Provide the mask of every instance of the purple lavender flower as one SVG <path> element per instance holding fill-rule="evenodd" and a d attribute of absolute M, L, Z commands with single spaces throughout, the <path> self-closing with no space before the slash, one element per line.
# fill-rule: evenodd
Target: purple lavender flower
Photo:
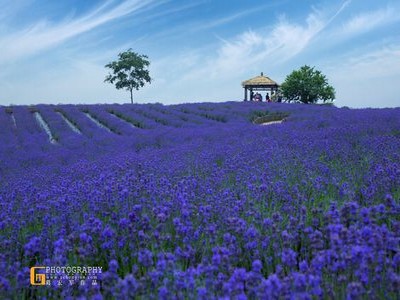
<path fill-rule="evenodd" d="M 207 299 L 207 289 L 204 287 L 200 287 L 197 289 L 197 293 L 198 299 Z"/>
<path fill-rule="evenodd" d="M 38 237 L 35 236 L 31 238 L 27 244 L 24 245 L 25 255 L 29 257 L 34 256 L 39 254 L 41 249 L 41 239 Z"/>
<path fill-rule="evenodd" d="M 1 276 L 0 277 L 0 290 L 7 291 L 11 290 L 10 289 L 10 282 L 5 278 Z"/>
<path fill-rule="evenodd" d="M 137 291 L 139 287 L 139 284 L 132 274 L 128 274 L 123 280 L 120 279 L 117 284 L 116 289 L 115 295 L 119 298 L 124 299 L 130 299 L 134 298 L 137 294 Z"/>
<path fill-rule="evenodd" d="M 167 287 L 163 286 L 158 289 L 159 299 L 169 299 L 169 292 Z"/>
<path fill-rule="evenodd" d="M 257 273 L 260 273 L 262 269 L 262 262 L 259 260 L 255 260 L 254 262 L 253 260 L 252 266 L 252 270 Z"/>
<path fill-rule="evenodd" d="M 347 294 L 346 298 L 349 300 L 358 299 L 360 299 L 364 292 L 364 289 L 361 283 L 357 282 L 352 282 L 348 284 L 347 289 Z"/>
<path fill-rule="evenodd" d="M 281 256 L 282 262 L 283 264 L 291 268 L 295 266 L 297 262 L 296 257 L 297 257 L 297 253 L 291 249 L 284 249 L 282 252 L 282 258 Z"/>
<path fill-rule="evenodd" d="M 144 267 L 148 267 L 152 266 L 153 262 L 153 256 L 152 252 L 147 249 L 143 249 L 145 250 L 140 250 L 138 254 L 138 259 L 139 263 L 143 265 Z"/>
<path fill-rule="evenodd" d="M 117 261 L 115 260 L 111 260 L 109 263 L 108 268 L 109 266 L 109 272 L 116 273 L 118 269 L 119 266 Z"/>

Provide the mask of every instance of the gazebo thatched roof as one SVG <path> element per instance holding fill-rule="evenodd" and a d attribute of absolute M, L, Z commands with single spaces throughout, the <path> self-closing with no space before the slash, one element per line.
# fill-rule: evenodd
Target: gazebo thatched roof
<path fill-rule="evenodd" d="M 261 75 L 242 82 L 242 86 L 245 87 L 278 87 L 279 85 L 274 81 L 268 77 L 263 75 L 263 73 L 261 73 Z"/>

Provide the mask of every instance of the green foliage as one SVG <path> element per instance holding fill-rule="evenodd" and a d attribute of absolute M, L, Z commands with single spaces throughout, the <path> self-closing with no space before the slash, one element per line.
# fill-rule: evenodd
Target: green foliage
<path fill-rule="evenodd" d="M 13 108 L 11 107 L 6 107 L 5 110 L 6 113 L 9 114 L 13 114 Z"/>
<path fill-rule="evenodd" d="M 38 112 L 38 110 L 36 106 L 32 105 L 28 106 L 28 108 L 29 112 L 34 113 Z"/>
<path fill-rule="evenodd" d="M 228 121 L 226 117 L 222 115 L 216 115 L 205 113 L 201 113 L 197 115 L 201 116 L 207 118 L 207 119 L 219 122 L 226 123 Z"/>
<path fill-rule="evenodd" d="M 60 137 L 58 133 L 54 133 L 52 134 L 52 138 L 57 144 L 60 140 Z"/>
<path fill-rule="evenodd" d="M 322 103 L 319 105 L 326 107 L 335 107 L 335 104 L 332 102 L 327 102 L 325 103 L 326 102 Z"/>
<path fill-rule="evenodd" d="M 203 117 L 207 119 L 219 122 L 226 123 L 228 120 L 226 116 L 222 115 L 216 115 L 208 113 L 204 113 L 200 112 L 192 111 L 186 108 L 182 108 L 179 110 L 183 113 L 188 114 L 192 114 Z M 199 110 L 202 110 L 200 107 Z"/>
<path fill-rule="evenodd" d="M 59 113 L 75 127 L 81 132 L 82 132 L 82 128 L 80 126 L 76 121 L 72 119 L 61 109 L 57 107 L 54 110 L 54 111 Z"/>
<path fill-rule="evenodd" d="M 147 83 L 151 83 L 151 78 L 149 74 L 148 68 L 150 64 L 146 55 L 141 55 L 132 51 L 132 49 L 128 49 L 127 51 L 118 54 L 119 59 L 116 61 L 112 61 L 104 67 L 111 69 L 111 73 L 105 78 L 105 82 L 110 82 L 108 83 L 115 84 L 116 89 L 125 89 L 130 92 L 131 100 L 132 105 L 133 103 L 133 89 L 139 90 L 139 88 L 143 87 Z"/>
<path fill-rule="evenodd" d="M 285 82 L 281 84 L 281 89 L 284 96 L 288 101 L 299 101 L 305 103 L 315 103 L 319 100 L 326 101 L 333 101 L 335 98 L 335 91 L 333 87 L 329 85 L 327 80 L 325 76 L 320 71 L 316 70 L 312 67 L 306 65 L 297 70 L 293 71 L 291 74 L 286 77 Z"/>
<path fill-rule="evenodd" d="M 161 124 L 165 126 L 172 125 L 170 124 L 172 123 L 167 120 L 160 118 L 159 117 L 147 112 L 147 111 L 140 109 L 136 109 L 136 112 L 149 119 L 151 119 L 155 121 L 157 123 Z"/>
<path fill-rule="evenodd" d="M 211 107 L 201 106 L 199 106 L 198 108 L 199 110 L 208 111 L 212 111 L 215 109 Z"/>
<path fill-rule="evenodd" d="M 400 137 L 400 130 L 394 129 L 391 133 L 392 135 L 396 137 Z"/>
<path fill-rule="evenodd" d="M 113 126 L 106 121 L 100 118 L 99 117 L 96 113 L 91 112 L 87 107 L 85 107 L 81 109 L 82 112 L 88 115 L 106 129 L 118 135 L 120 135 L 122 134 L 118 129 L 117 127 Z"/>
<path fill-rule="evenodd" d="M 180 110 L 181 112 L 186 114 L 190 114 L 190 111 L 189 110 L 185 108 L 181 108 Z"/>
<path fill-rule="evenodd" d="M 134 119 L 119 112 L 112 109 L 109 109 L 108 112 L 125 121 L 131 124 L 135 127 L 143 129 L 147 128 L 146 127 L 142 122 L 135 120 Z"/>
<path fill-rule="evenodd" d="M 260 111 L 253 111 L 252 113 L 251 111 L 249 118 L 252 123 L 256 124 L 260 124 L 275 121 L 279 121 L 283 120 L 289 116 L 289 114 L 285 112 L 278 112 Z"/>

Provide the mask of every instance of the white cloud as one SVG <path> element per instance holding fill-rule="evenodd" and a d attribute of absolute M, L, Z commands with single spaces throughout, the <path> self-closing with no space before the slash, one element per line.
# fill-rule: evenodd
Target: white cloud
<path fill-rule="evenodd" d="M 338 34 L 343 35 L 346 37 L 360 34 L 365 33 L 377 28 L 393 23 L 400 21 L 399 7 L 388 6 L 377 10 L 360 13 L 352 17 L 351 19 L 344 23 L 338 32 Z"/>
<path fill-rule="evenodd" d="M 69 66 L 64 69 L 60 69 L 48 70 L 44 73 L 40 73 L 35 76 L 30 76 L 21 81 L 15 82 L 15 81 L 8 85 L 7 80 L 0 82 L 1 92 L 0 105 L 18 104 L 29 104 L 46 103 L 50 104 L 63 103 L 101 103 L 126 102 L 129 98 L 128 93 L 123 90 L 117 90 L 111 84 L 103 83 L 106 73 L 106 71 L 103 66 L 90 61 L 71 61 Z"/>
<path fill-rule="evenodd" d="M 217 51 L 217 55 L 208 59 L 208 63 L 202 68 L 205 69 L 199 75 L 207 74 L 212 77 L 217 77 L 221 74 L 243 73 L 244 70 L 260 69 L 260 65 L 266 65 L 270 68 L 276 67 L 284 63 L 290 59 L 298 55 L 307 48 L 314 39 L 333 21 L 350 2 L 346 0 L 334 13 L 315 9 L 306 17 L 304 24 L 290 22 L 283 14 L 275 25 L 258 31 L 248 30 L 230 41 L 222 40 L 222 44 Z"/>
<path fill-rule="evenodd" d="M 222 45 L 218 50 L 218 57 L 210 63 L 215 75 L 222 73 L 233 72 L 249 68 L 262 62 L 268 62 L 274 65 L 287 60 L 301 52 L 311 40 L 324 26 L 322 20 L 313 14 L 308 17 L 305 25 L 294 24 L 289 22 L 282 16 L 277 25 L 273 28 L 269 30 L 267 29 L 262 32 L 257 32 L 249 30 L 241 34 L 232 41 L 223 41 Z"/>
<path fill-rule="evenodd" d="M 254 76 L 263 71 L 277 81 L 283 80 L 288 67 L 288 61 L 295 56 L 299 56 L 340 13 L 350 3 L 346 1 L 335 11 L 324 11 L 313 9 L 305 19 L 303 23 L 294 23 L 282 15 L 274 25 L 257 30 L 248 30 L 229 40 L 219 38 L 219 44 L 213 46 L 200 49 L 185 50 L 170 57 L 155 61 L 151 70 L 156 80 L 144 91 L 139 91 L 140 98 L 149 101 L 156 99 L 164 99 L 164 102 L 180 102 L 238 100 L 244 96 L 240 83 L 250 76 Z"/>
<path fill-rule="evenodd" d="M 232 22 L 236 20 L 244 17 L 249 15 L 253 13 L 264 9 L 267 7 L 273 6 L 271 4 L 269 5 L 264 5 L 250 8 L 250 9 L 240 11 L 240 12 L 236 13 L 212 20 L 202 21 L 202 22 L 198 24 L 194 24 L 190 26 L 190 30 L 193 31 L 204 30 L 224 25 Z"/>
<path fill-rule="evenodd" d="M 14 16 L 20 11 L 28 6 L 33 0 L 24 0 L 14 1 L 4 0 L 0 0 L 0 8 L 1 6 L 0 15 L 0 19 L 1 21 L 9 19 Z M 1 28 L 3 24 L 1 24 L 0 26 Z"/>
<path fill-rule="evenodd" d="M 346 55 L 337 57 L 329 62 L 327 69 L 334 73 L 337 78 L 343 78 L 356 77 L 363 80 L 376 80 L 374 79 L 395 76 L 400 76 L 400 43 L 393 44 L 385 46 L 365 52 L 361 49 L 358 50 Z"/>
<path fill-rule="evenodd" d="M 176 74 L 174 81 L 179 82 L 184 86 L 188 85 L 192 82 L 206 82 L 213 86 L 217 81 L 219 86 L 222 81 L 237 81 L 246 78 L 250 74 L 254 74 L 264 70 L 264 71 L 280 73 L 282 69 L 281 66 L 290 59 L 298 55 L 307 48 L 325 27 L 329 25 L 344 8 L 348 5 L 348 0 L 342 4 L 338 10 L 330 12 L 313 9 L 302 24 L 289 21 L 286 17 L 282 16 L 278 19 L 277 23 L 272 26 L 257 30 L 248 30 L 238 35 L 231 40 L 227 40 L 220 38 L 220 43 L 216 48 L 205 51 L 199 50 L 194 61 L 193 67 L 186 68 L 186 71 Z M 180 60 L 175 55 L 174 60 L 176 62 Z M 172 68 L 165 66 L 165 70 Z M 178 66 L 182 63 L 174 63 Z M 180 58 L 184 60 L 184 55 Z M 268 70 L 263 69 L 267 66 Z"/>
<path fill-rule="evenodd" d="M 385 46 L 367 53 L 353 53 L 347 57 L 340 57 L 336 59 L 337 64 L 331 64 L 331 68 L 327 68 L 332 85 L 336 88 L 337 93 L 338 105 L 342 106 L 345 105 L 355 107 L 366 107 L 364 106 L 377 107 L 382 106 L 382 103 L 386 103 L 386 106 L 400 106 L 400 98 L 398 95 L 398 83 L 400 76 L 400 44 L 394 44 L 389 46 Z"/>
<path fill-rule="evenodd" d="M 362 77 L 374 79 L 375 78 L 396 75 L 400 75 L 400 45 L 394 47 L 392 46 L 385 47 L 379 50 L 368 53 L 354 59 L 351 59 L 349 66 L 350 71 L 357 71 Z"/>
<path fill-rule="evenodd" d="M 162 96 L 173 101 L 182 101 L 181 94 L 175 92 L 180 89 L 185 96 L 193 101 L 207 101 L 241 98 L 242 94 L 240 82 L 253 74 L 264 71 L 276 80 L 283 79 L 288 69 L 294 68 L 290 61 L 297 55 L 300 62 L 303 53 L 307 48 L 315 53 L 315 48 L 326 47 L 320 42 L 325 40 L 325 35 L 319 34 L 326 29 L 329 30 L 336 27 L 332 26 L 327 29 L 328 25 L 337 23 L 336 18 L 351 2 L 346 0 L 338 10 L 330 15 L 316 10 L 310 13 L 303 24 L 294 23 L 281 16 L 277 24 L 268 30 L 248 30 L 230 40 L 220 39 L 221 43 L 214 51 L 209 51 L 200 50 L 189 55 L 174 56 L 174 64 L 182 67 L 176 73 L 171 66 L 168 59 L 156 66 L 159 74 L 166 73 L 162 69 L 169 69 L 169 78 L 165 76 L 163 81 L 156 83 L 144 93 L 139 93 L 144 97 L 154 95 L 153 91 L 162 91 Z M 381 39 L 369 47 L 357 48 L 357 51 L 348 50 L 342 55 L 319 56 L 320 65 L 316 67 L 323 71 L 337 91 L 338 104 L 358 107 L 367 106 L 379 106 L 383 102 L 376 102 L 375 95 L 383 86 L 384 90 L 378 93 L 384 97 L 383 101 L 392 106 L 399 106 L 395 82 L 400 78 L 400 47 L 395 44 L 391 46 L 381 46 L 386 43 Z M 341 41 L 337 39 L 331 46 Z"/>
<path fill-rule="evenodd" d="M 99 26 L 111 21 L 135 12 L 154 1 L 155 0 L 128 0 L 113 7 L 111 6 L 114 1 L 110 0 L 84 16 L 74 19 L 67 20 L 58 24 L 53 24 L 46 21 L 42 20 L 31 26 L 20 31 L 14 32 L 5 36 L 0 37 L 0 46 L 2 50 L 2 54 L 0 57 L 0 64 L 8 63 L 23 57 L 29 56 L 48 49 L 82 33 L 90 31 Z"/>

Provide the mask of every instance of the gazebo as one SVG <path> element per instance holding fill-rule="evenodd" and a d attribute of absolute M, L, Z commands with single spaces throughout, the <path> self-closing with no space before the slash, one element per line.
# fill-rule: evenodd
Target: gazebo
<path fill-rule="evenodd" d="M 242 85 L 244 89 L 244 101 L 248 101 L 248 91 L 249 89 L 251 95 L 253 91 L 270 91 L 271 95 L 275 90 L 275 92 L 278 90 L 279 86 L 277 83 L 268 77 L 263 75 L 263 72 L 261 72 L 261 75 L 242 82 Z"/>

